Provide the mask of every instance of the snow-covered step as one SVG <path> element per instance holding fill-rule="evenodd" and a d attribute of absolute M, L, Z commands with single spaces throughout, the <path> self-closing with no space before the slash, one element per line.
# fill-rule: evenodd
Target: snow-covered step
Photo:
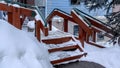
<path fill-rule="evenodd" d="M 41 34 L 41 39 L 44 40 L 53 39 L 58 38 L 71 37 L 72 37 L 72 34 L 58 30 L 53 31 L 55 30 L 51 31 L 49 31 L 49 35 L 48 36 L 44 36 L 44 34 Z"/>
<path fill-rule="evenodd" d="M 57 64 L 68 63 L 76 61 L 82 57 L 87 55 L 86 54 L 86 53 L 78 51 L 80 50 L 78 49 L 77 49 L 73 51 L 61 51 L 50 53 L 49 59 L 50 59 L 52 64 Z"/>
<path fill-rule="evenodd" d="M 66 37 L 53 38 L 49 39 L 51 38 L 47 39 L 43 39 L 42 42 L 46 44 L 46 48 L 48 49 L 50 57 L 49 55 L 49 57 L 51 61 L 52 64 L 60 64 L 58 63 L 62 64 L 61 63 L 71 62 L 72 60 L 72 62 L 77 60 L 81 58 L 83 56 L 87 54 L 85 53 L 84 53 L 82 49 L 75 40 L 71 37 L 66 36 Z"/>
<path fill-rule="evenodd" d="M 61 47 L 57 48 L 50 49 L 48 50 L 51 54 L 51 52 L 62 51 L 67 50 L 65 51 L 70 50 L 78 49 L 82 52 L 84 51 L 77 45 L 72 45 L 70 46 Z"/>
<path fill-rule="evenodd" d="M 47 39 L 42 39 L 42 43 L 43 42 L 47 44 L 58 44 L 66 42 L 71 40 L 73 38 L 71 37 L 62 37 L 58 38 L 54 38 L 50 39 L 51 38 Z"/>

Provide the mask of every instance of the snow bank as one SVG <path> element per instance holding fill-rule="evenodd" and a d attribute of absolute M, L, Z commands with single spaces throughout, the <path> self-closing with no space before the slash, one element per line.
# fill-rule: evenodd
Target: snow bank
<path fill-rule="evenodd" d="M 120 61 L 120 54 L 119 56 L 120 52 L 120 47 L 118 46 L 117 46 L 106 48 L 101 49 L 90 45 L 89 44 L 85 44 L 85 50 L 88 54 L 86 58 L 83 58 L 79 60 L 88 61 L 95 62 L 100 64 L 106 67 L 107 68 L 120 68 L 120 63 L 119 65 Z"/>
<path fill-rule="evenodd" d="M 21 30 L 19 30 L 16 28 L 7 23 L 6 21 L 0 20 L 0 68 L 52 68 L 52 64 L 51 66 L 49 59 L 48 58 L 48 53 L 46 49 L 45 49 L 43 44 L 39 43 L 35 38 L 36 37 L 32 37 L 32 38 L 27 35 L 27 33 Z"/>

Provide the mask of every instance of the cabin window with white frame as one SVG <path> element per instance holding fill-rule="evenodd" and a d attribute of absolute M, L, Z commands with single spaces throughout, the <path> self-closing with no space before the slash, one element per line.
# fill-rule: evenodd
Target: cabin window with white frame
<path fill-rule="evenodd" d="M 80 5 L 80 0 L 69 0 L 71 1 L 71 5 Z"/>

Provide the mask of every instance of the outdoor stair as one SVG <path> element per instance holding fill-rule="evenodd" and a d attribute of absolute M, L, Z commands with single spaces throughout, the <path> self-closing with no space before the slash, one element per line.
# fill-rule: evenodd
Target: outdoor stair
<path fill-rule="evenodd" d="M 77 55 L 71 56 L 69 56 L 57 59 L 53 60 L 51 60 L 51 62 L 53 65 L 63 63 L 67 61 L 67 62 L 75 60 L 76 62 L 78 58 L 79 59 L 84 56 L 86 56 L 87 53 L 84 53 L 82 49 L 78 44 L 73 44 L 75 45 L 69 45 L 68 47 L 68 45 L 61 47 L 52 48 L 48 49 L 49 53 L 52 54 L 56 52 L 64 52 L 62 53 L 66 52 L 65 53 L 70 51 L 70 52 L 74 51 L 78 49 L 79 51 L 80 52 L 82 53 Z M 71 38 L 73 37 L 64 37 L 60 38 L 53 38 L 55 39 L 51 38 L 53 39 L 46 39 L 41 41 L 49 46 L 49 44 L 63 44 L 61 43 L 67 42 L 71 40 L 75 41 Z"/>

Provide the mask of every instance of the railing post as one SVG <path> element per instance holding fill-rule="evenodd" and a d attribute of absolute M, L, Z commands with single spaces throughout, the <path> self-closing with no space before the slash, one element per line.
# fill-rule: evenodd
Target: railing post
<path fill-rule="evenodd" d="M 66 19 L 64 19 L 64 24 L 63 22 L 64 28 L 64 32 L 68 32 L 68 20 Z"/>
<path fill-rule="evenodd" d="M 38 21 L 36 21 L 35 28 L 35 36 L 36 36 L 38 41 L 40 41 L 40 25 Z"/>
<path fill-rule="evenodd" d="M 21 24 L 20 15 L 20 11 L 19 7 L 12 7 L 13 12 L 12 16 L 13 22 L 12 23 L 16 28 L 21 29 L 22 25 Z"/>
<path fill-rule="evenodd" d="M 45 31 L 43 32 L 45 32 L 45 36 L 48 36 L 48 29 L 49 28 L 45 27 Z"/>
<path fill-rule="evenodd" d="M 26 17 L 25 15 L 22 15 L 22 18 L 20 18 L 21 25 L 23 25 L 24 21 Z"/>
<path fill-rule="evenodd" d="M 52 30 L 52 21 L 50 21 L 48 22 L 49 26 L 49 30 Z"/>
<path fill-rule="evenodd" d="M 89 38 L 90 36 L 87 32 L 86 37 L 86 42 L 89 42 Z"/>
<path fill-rule="evenodd" d="M 84 48 L 84 37 L 85 39 L 83 31 L 79 26 L 79 39 L 81 43 L 83 48 Z"/>
<path fill-rule="evenodd" d="M 93 42 L 96 42 L 96 33 L 97 32 L 93 31 Z"/>
<path fill-rule="evenodd" d="M 12 12 L 8 12 L 8 22 L 13 25 L 13 13 Z"/>

